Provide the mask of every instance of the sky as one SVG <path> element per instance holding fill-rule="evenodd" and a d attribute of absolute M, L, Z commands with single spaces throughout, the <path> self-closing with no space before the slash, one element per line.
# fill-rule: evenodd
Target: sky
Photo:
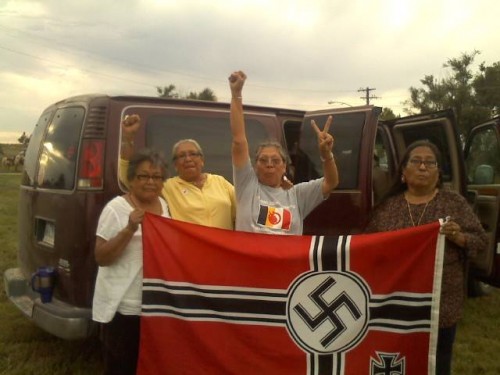
<path fill-rule="evenodd" d="M 392 109 L 394 113 L 404 115 L 410 87 L 422 87 L 420 80 L 429 74 L 441 80 L 451 73 L 444 65 L 448 60 L 477 50 L 476 67 L 483 62 L 487 65 L 500 61 L 500 34 L 497 27 L 500 2 L 494 0 L 210 0 L 0 0 L 0 143 L 15 143 L 22 133 L 30 134 L 42 111 L 52 103 L 74 95 L 93 93 L 157 96 L 156 87 L 173 84 L 181 95 L 201 91 L 207 87 L 213 90 L 219 101 L 228 101 L 230 97 L 227 78 L 233 70 L 243 70 L 248 76 L 243 93 L 244 103 L 307 110 L 366 104 L 366 89 L 370 88 L 370 104 Z"/>

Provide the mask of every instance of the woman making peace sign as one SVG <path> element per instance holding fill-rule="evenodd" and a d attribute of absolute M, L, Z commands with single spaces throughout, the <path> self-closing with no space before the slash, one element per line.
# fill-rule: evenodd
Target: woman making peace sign
<path fill-rule="evenodd" d="M 323 165 L 324 178 L 298 184 L 287 190 L 280 186 L 286 170 L 287 157 L 280 143 L 276 142 L 266 142 L 259 145 L 256 152 L 254 169 L 252 167 L 249 155 L 248 142 L 246 136 L 242 100 L 242 90 L 247 76 L 241 71 L 231 73 L 229 80 L 232 97 L 231 104 L 232 158 L 235 190 L 237 203 L 236 230 L 274 234 L 289 234 L 300 235 L 303 231 L 303 219 L 330 194 L 339 182 L 337 167 L 332 152 L 334 139 L 328 132 L 332 119 L 331 115 L 328 119 L 322 132 L 313 120 L 311 124 L 317 135 L 320 154 Z"/>

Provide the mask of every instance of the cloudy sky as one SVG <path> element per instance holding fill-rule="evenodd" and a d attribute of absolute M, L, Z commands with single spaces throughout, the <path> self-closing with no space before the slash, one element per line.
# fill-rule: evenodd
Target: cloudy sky
<path fill-rule="evenodd" d="M 365 103 L 361 89 L 372 88 L 370 104 L 391 108 L 397 114 L 402 114 L 409 87 L 420 87 L 420 81 L 427 73 L 443 79 L 450 71 L 442 66 L 448 60 L 476 50 L 482 52 L 475 60 L 490 65 L 500 60 L 500 34 L 498 27 L 500 4 L 497 0 L 214 0 L 0 0 L 0 142 L 15 142 L 24 130 L 29 135 L 42 110 L 50 104 L 69 96 L 85 93 L 156 95 L 156 86 L 175 85 L 181 94 L 211 88 L 221 102 L 229 99 L 227 77 L 232 70 L 244 70 L 248 76 L 244 94 L 244 103 L 312 110 L 345 105 L 361 105 Z"/>

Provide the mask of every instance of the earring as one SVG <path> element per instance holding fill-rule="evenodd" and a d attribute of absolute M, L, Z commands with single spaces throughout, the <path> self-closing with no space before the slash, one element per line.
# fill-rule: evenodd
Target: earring
<path fill-rule="evenodd" d="M 401 182 L 404 183 L 406 182 L 405 176 L 403 175 L 401 175 Z"/>

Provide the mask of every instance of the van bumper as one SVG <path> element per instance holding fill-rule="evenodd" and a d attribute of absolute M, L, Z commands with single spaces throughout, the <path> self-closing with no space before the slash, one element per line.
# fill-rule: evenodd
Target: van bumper
<path fill-rule="evenodd" d="M 93 335 L 97 330 L 97 324 L 92 321 L 92 314 L 91 309 L 75 307 L 55 298 L 49 303 L 42 303 L 38 293 L 33 292 L 30 287 L 20 268 L 11 268 L 4 271 L 4 283 L 6 294 L 11 301 L 18 309 L 38 326 L 47 332 L 60 338 L 70 340 L 83 339 Z"/>

